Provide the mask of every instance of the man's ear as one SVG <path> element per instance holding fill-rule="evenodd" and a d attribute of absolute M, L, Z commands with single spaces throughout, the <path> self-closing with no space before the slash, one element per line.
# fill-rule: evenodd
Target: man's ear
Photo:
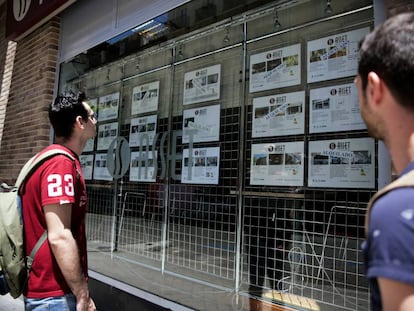
<path fill-rule="evenodd" d="M 81 128 L 85 127 L 84 126 L 84 122 L 85 123 L 82 117 L 81 116 L 77 116 L 76 119 L 76 125 Z"/>
<path fill-rule="evenodd" d="M 384 93 L 386 90 L 386 85 L 385 85 L 383 80 L 374 72 L 369 72 L 367 78 L 367 89 L 368 95 L 372 101 L 372 103 L 376 105 L 381 103 L 383 99 L 384 95 Z"/>

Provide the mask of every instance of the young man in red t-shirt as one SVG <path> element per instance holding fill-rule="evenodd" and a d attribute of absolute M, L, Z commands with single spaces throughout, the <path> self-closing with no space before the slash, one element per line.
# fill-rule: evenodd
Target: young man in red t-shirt
<path fill-rule="evenodd" d="M 68 305 L 70 311 L 87 311 L 96 310 L 94 302 L 89 296 L 87 280 L 87 256 L 85 226 L 85 217 L 87 206 L 87 199 L 85 182 L 83 177 L 79 157 L 87 141 L 96 135 L 96 120 L 94 112 L 84 100 L 84 94 L 75 95 L 71 92 L 62 96 L 58 96 L 49 108 L 49 118 L 55 134 L 55 144 L 44 149 L 41 153 L 51 149 L 62 149 L 73 155 L 75 162 L 64 155 L 57 155 L 44 162 L 27 181 L 22 194 L 23 214 L 25 226 L 26 252 L 29 254 L 44 231 L 48 233 L 47 240 L 40 248 L 35 257 L 25 293 L 25 310 L 41 311 L 46 310 L 67 310 Z"/>

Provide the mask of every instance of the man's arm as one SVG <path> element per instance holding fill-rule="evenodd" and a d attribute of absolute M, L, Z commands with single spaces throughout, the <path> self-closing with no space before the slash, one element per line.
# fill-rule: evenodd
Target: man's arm
<path fill-rule="evenodd" d="M 77 244 L 73 236 L 70 227 L 71 224 L 72 204 L 51 204 L 43 207 L 48 233 L 48 240 L 52 251 L 62 273 L 67 283 L 77 300 L 78 310 L 88 310 L 88 306 L 90 302 L 88 286 L 81 268 L 79 253 Z"/>
<path fill-rule="evenodd" d="M 409 311 L 414 310 L 414 285 L 409 284 L 384 278 L 378 278 L 378 282 L 380 290 L 383 309 L 383 311 Z"/>

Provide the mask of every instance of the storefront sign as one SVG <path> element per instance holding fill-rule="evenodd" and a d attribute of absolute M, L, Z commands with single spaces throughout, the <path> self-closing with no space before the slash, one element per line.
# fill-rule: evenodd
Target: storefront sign
<path fill-rule="evenodd" d="M 6 37 L 11 40 L 19 40 L 32 31 L 62 11 L 77 0 L 7 0 L 7 14 Z"/>

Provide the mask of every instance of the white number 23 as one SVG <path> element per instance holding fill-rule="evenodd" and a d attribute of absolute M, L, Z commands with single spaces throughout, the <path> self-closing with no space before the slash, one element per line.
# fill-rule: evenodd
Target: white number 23
<path fill-rule="evenodd" d="M 52 174 L 47 177 L 48 184 L 48 196 L 51 197 L 63 196 L 63 193 L 68 196 L 73 196 L 74 194 L 73 179 L 73 175 L 69 174 L 64 175 L 62 180 L 62 175 L 56 174 Z"/>

